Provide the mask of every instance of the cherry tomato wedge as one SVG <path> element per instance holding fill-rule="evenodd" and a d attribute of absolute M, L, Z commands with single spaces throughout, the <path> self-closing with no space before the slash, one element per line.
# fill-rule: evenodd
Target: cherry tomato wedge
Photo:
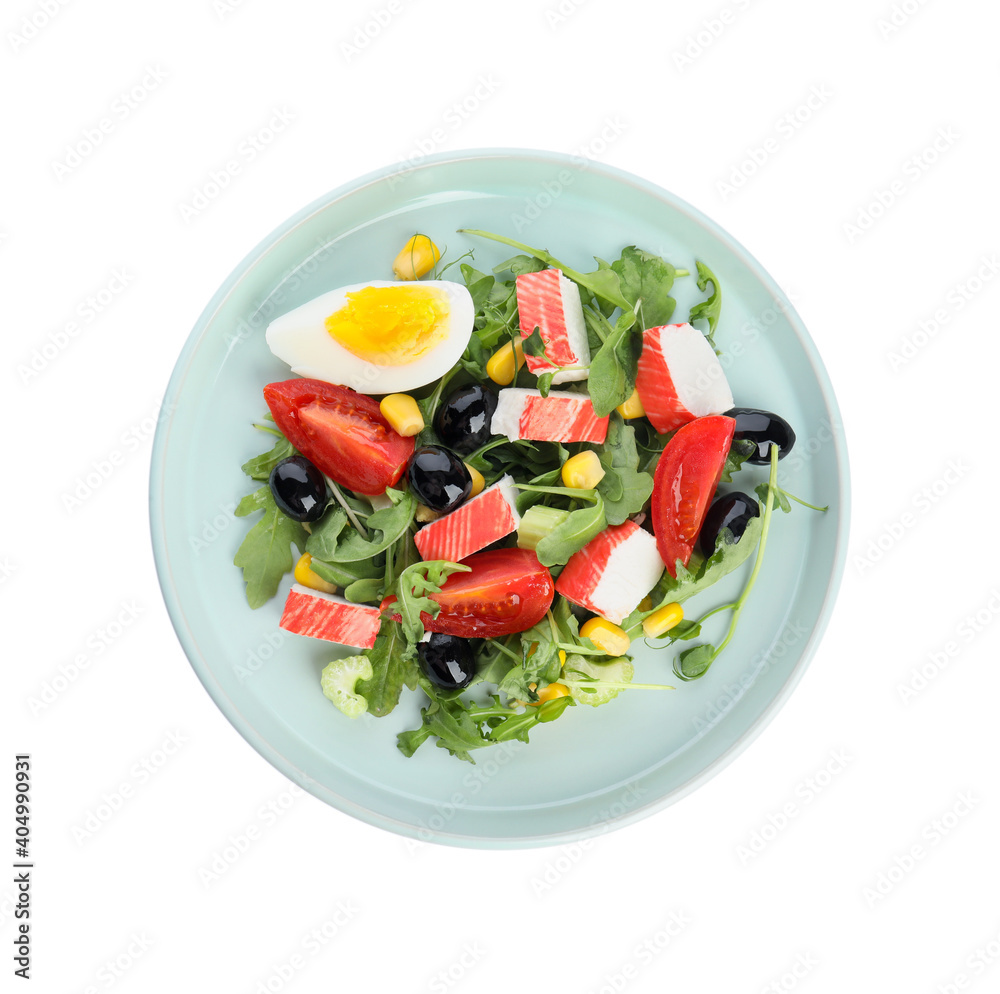
<path fill-rule="evenodd" d="M 302 378 L 268 384 L 264 389 L 264 397 L 278 427 L 295 447 L 325 474 L 337 483 L 360 494 L 371 495 L 381 494 L 400 479 L 415 448 L 415 439 L 399 436 L 382 415 L 377 401 L 347 388 L 318 380 Z"/>
<path fill-rule="evenodd" d="M 713 415 L 699 418 L 682 426 L 669 441 L 660 458 L 655 472 L 651 511 L 652 522 L 659 552 L 671 577 L 676 577 L 677 559 L 686 567 L 720 479 L 735 430 L 735 419 L 720 415 Z"/>
<path fill-rule="evenodd" d="M 527 630 L 539 622 L 551 605 L 554 594 L 554 584 L 549 570 L 540 564 L 534 552 L 515 548 L 477 552 L 461 562 L 472 570 L 450 574 L 439 593 L 429 596 L 442 607 L 436 619 L 422 611 L 421 620 L 428 631 L 470 638 L 497 637 Z M 397 598 L 393 595 L 383 601 L 381 608 L 384 614 Z M 391 614 L 393 620 L 400 621 L 399 614 Z"/>

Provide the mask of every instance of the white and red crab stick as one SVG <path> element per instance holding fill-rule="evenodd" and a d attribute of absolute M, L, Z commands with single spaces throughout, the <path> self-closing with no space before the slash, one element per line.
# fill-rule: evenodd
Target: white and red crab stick
<path fill-rule="evenodd" d="M 557 580 L 556 591 L 569 600 L 616 624 L 625 619 L 656 584 L 665 567 L 657 549 L 655 538 L 631 520 L 620 525 L 608 527 L 572 556 Z"/>
<path fill-rule="evenodd" d="M 492 434 L 506 435 L 511 441 L 521 440 L 604 443 L 607 434 L 609 418 L 596 416 L 589 395 L 562 391 L 551 391 L 545 398 L 536 390 L 521 388 L 506 388 L 499 391 L 499 399 L 491 424 Z"/>
<path fill-rule="evenodd" d="M 336 595 L 314 590 L 296 583 L 289 592 L 279 627 L 295 634 L 321 639 L 344 645 L 368 649 L 373 647 L 380 628 L 380 613 L 377 607 L 352 603 Z"/>
<path fill-rule="evenodd" d="M 636 387 L 646 415 L 658 432 L 665 433 L 703 416 L 723 413 L 734 406 L 733 397 L 718 357 L 704 335 L 688 323 L 656 327 L 646 330 L 643 337 L 643 349 L 639 360 Z"/>
<path fill-rule="evenodd" d="M 543 357 L 524 354 L 528 370 L 537 376 L 560 366 L 590 366 L 590 352 L 584 316 L 578 287 L 558 269 L 547 269 L 539 272 L 517 275 L 516 291 L 522 340 L 528 338 L 538 326 L 549 362 Z M 555 384 L 587 378 L 589 370 L 585 368 L 564 370 L 556 373 L 551 381 Z"/>
<path fill-rule="evenodd" d="M 506 475 L 497 482 L 449 513 L 417 531 L 414 540 L 422 559 L 458 562 L 517 530 L 521 519 L 516 507 L 513 477 Z"/>

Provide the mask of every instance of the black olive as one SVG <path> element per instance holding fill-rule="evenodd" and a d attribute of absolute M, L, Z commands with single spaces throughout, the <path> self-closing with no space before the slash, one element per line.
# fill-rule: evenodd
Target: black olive
<path fill-rule="evenodd" d="M 302 455 L 287 458 L 276 464 L 270 474 L 269 485 L 276 504 L 283 513 L 297 521 L 316 521 L 323 515 L 328 499 L 327 486 L 324 476 L 316 466 Z"/>
<path fill-rule="evenodd" d="M 418 651 L 422 669 L 430 682 L 443 689 L 450 690 L 461 689 L 469 685 L 475 675 L 475 660 L 468 640 L 448 634 L 432 633 L 429 640 L 419 644 Z"/>
<path fill-rule="evenodd" d="M 446 513 L 454 509 L 467 499 L 472 490 L 472 479 L 462 460 L 454 453 L 442 446 L 430 445 L 417 448 L 410 460 L 408 468 L 408 477 L 411 489 L 420 502 L 435 511 Z"/>
<path fill-rule="evenodd" d="M 498 400 L 496 393 L 479 385 L 471 385 L 454 390 L 438 409 L 435 420 L 435 429 L 442 442 L 460 455 L 467 455 L 486 444 L 492 436 L 491 424 Z"/>
<path fill-rule="evenodd" d="M 699 543 L 704 556 L 709 557 L 715 552 L 718 536 L 725 527 L 732 533 L 734 540 L 738 542 L 744 534 L 750 520 L 760 515 L 758 501 L 742 492 L 733 492 L 717 498 L 709 509 L 699 534 Z"/>
<path fill-rule="evenodd" d="M 775 413 L 749 408 L 734 408 L 724 413 L 736 420 L 735 439 L 749 439 L 757 444 L 757 452 L 750 456 L 748 462 L 759 465 L 767 465 L 770 461 L 770 447 L 773 442 L 779 449 L 779 459 L 784 458 L 794 445 L 795 435 L 789 423 Z"/>

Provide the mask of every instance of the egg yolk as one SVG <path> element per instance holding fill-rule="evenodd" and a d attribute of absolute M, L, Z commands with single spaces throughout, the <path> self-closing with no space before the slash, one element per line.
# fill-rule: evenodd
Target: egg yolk
<path fill-rule="evenodd" d="M 347 294 L 347 304 L 326 319 L 326 329 L 335 341 L 360 359 L 382 366 L 396 366 L 408 364 L 425 354 L 447 337 L 449 308 L 447 295 L 435 288 L 411 286 L 367 287 Z"/>

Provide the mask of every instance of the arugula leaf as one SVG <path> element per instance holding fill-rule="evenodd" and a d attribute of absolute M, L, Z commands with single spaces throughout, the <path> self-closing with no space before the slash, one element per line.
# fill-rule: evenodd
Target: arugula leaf
<path fill-rule="evenodd" d="M 399 733 L 397 737 L 397 746 L 405 756 L 412 757 L 418 747 L 431 738 L 436 738 L 438 746 L 447 750 L 454 757 L 475 764 L 469 751 L 489 745 L 480 732 L 479 726 L 460 703 L 432 700 L 427 707 L 421 709 L 421 724 L 415 729 Z"/>
<path fill-rule="evenodd" d="M 631 329 L 635 314 L 631 310 L 621 316 L 615 326 L 611 327 L 605 318 L 590 308 L 584 308 L 584 314 L 589 326 L 594 325 L 597 332 L 604 335 L 603 343 L 591 360 L 588 382 L 592 405 L 598 417 L 604 417 L 627 399 L 634 389 L 642 347 L 642 337 Z M 627 317 L 632 320 L 622 320 Z"/>
<path fill-rule="evenodd" d="M 708 298 L 690 309 L 688 322 L 693 325 L 696 320 L 706 320 L 708 327 L 705 336 L 711 346 L 715 349 L 714 334 L 718 325 L 721 309 L 722 297 L 721 288 L 713 272 L 704 264 L 700 261 L 696 261 L 698 275 L 697 282 L 698 288 L 704 292 L 707 288 L 708 283 L 712 282 L 713 292 Z"/>
<path fill-rule="evenodd" d="M 569 517 L 538 542 L 535 551 L 541 564 L 550 567 L 567 563 L 572 555 L 581 549 L 607 526 L 603 499 L 598 492 L 593 506 L 571 511 Z"/>
<path fill-rule="evenodd" d="M 551 617 L 556 625 L 561 641 L 573 643 L 580 641 L 579 626 L 579 621 L 573 613 L 569 601 L 561 596 L 550 611 Z"/>
<path fill-rule="evenodd" d="M 284 459 L 296 454 L 296 450 L 287 438 L 281 437 L 270 450 L 247 461 L 242 467 L 242 471 L 253 479 L 260 481 L 267 481 L 274 466 Z"/>
<path fill-rule="evenodd" d="M 521 254 L 517 255 L 492 268 L 495 274 L 508 271 L 515 277 L 540 271 L 546 269 L 546 263 L 532 256 Z"/>
<path fill-rule="evenodd" d="M 491 274 L 485 274 L 478 271 L 469 264 L 461 264 L 460 269 L 464 281 L 472 299 L 475 313 L 479 312 L 489 299 L 496 282 L 495 277 Z"/>
<path fill-rule="evenodd" d="M 354 528 L 346 529 L 347 517 L 341 508 L 327 513 L 314 528 L 306 544 L 306 551 L 317 558 L 327 562 L 353 562 L 371 559 L 391 546 L 408 530 L 414 518 L 417 504 L 416 499 L 410 491 L 397 490 L 390 487 L 385 492 L 392 503 L 391 507 L 375 511 L 368 516 L 366 524 L 369 531 L 369 538 L 365 539 Z"/>
<path fill-rule="evenodd" d="M 398 734 L 397 746 L 405 756 L 412 756 L 418 747 L 431 738 L 437 738 L 437 745 L 456 757 L 474 764 L 470 751 L 510 740 L 528 742 L 528 734 L 535 725 L 554 720 L 575 702 L 569 697 L 558 698 L 518 713 L 500 704 L 499 698 L 494 695 L 492 704 L 481 706 L 458 698 L 450 700 L 432 699 L 429 705 L 421 710 L 421 725 L 416 729 Z"/>
<path fill-rule="evenodd" d="M 384 591 L 384 580 L 380 576 L 370 578 L 360 578 L 348 584 L 344 587 L 343 595 L 345 599 L 353 603 L 370 603 L 381 602 Z"/>
<path fill-rule="evenodd" d="M 643 330 L 668 324 L 677 303 L 670 293 L 676 273 L 675 268 L 660 257 L 630 246 L 624 249 L 621 258 L 610 266 L 618 275 L 622 294 L 639 313 Z"/>
<path fill-rule="evenodd" d="M 700 678 L 722 653 L 733 638 L 743 609 L 757 579 L 763 560 L 771 523 L 777 484 L 778 451 L 776 446 L 771 446 L 770 468 L 763 514 L 760 518 L 751 519 L 751 523 L 760 521 L 758 549 L 753 568 L 739 597 L 733 603 L 711 610 L 699 620 L 698 625 L 719 611 L 727 610 L 731 612 L 729 625 L 724 637 L 717 647 L 711 644 L 700 645 L 683 651 L 674 662 L 673 668 L 676 675 L 686 681 Z M 724 529 L 722 535 L 728 534 L 728 530 Z"/>
<path fill-rule="evenodd" d="M 405 658 L 412 658 L 425 632 L 420 614 L 424 612 L 434 619 L 440 611 L 440 605 L 430 598 L 432 594 L 441 592 L 441 588 L 449 576 L 456 572 L 470 572 L 471 567 L 442 560 L 415 562 L 402 571 L 396 585 L 397 603 L 392 607 L 400 613 L 402 631 L 408 644 L 404 652 Z"/>
<path fill-rule="evenodd" d="M 536 639 L 532 637 L 535 629 L 521 634 L 523 657 L 522 663 L 511 667 L 498 685 L 499 689 L 513 700 L 529 702 L 537 700 L 537 690 L 559 680 L 562 664 L 557 643 L 551 641 L 551 633 L 542 632 Z"/>
<path fill-rule="evenodd" d="M 759 516 L 749 520 L 742 538 L 737 542 L 733 542 L 732 533 L 727 529 L 721 530 L 714 554 L 693 569 L 684 567 L 678 561 L 676 579 L 665 571 L 651 594 L 655 609 L 674 602 L 681 603 L 705 590 L 739 567 L 752 555 L 758 544 L 763 526 L 763 519 Z M 641 630 L 641 622 L 652 611 L 641 611 L 637 609 L 622 623 L 622 627 L 634 638 Z M 672 629 L 663 637 L 673 639 Z"/>
<path fill-rule="evenodd" d="M 492 726 L 489 737 L 492 743 L 514 740 L 529 743 L 528 733 L 535 725 L 552 721 L 558 718 L 567 708 L 575 703 L 572 697 L 565 696 L 544 702 L 540 705 L 533 705 L 520 714 L 508 712 L 501 720 Z"/>
<path fill-rule="evenodd" d="M 633 427 L 625 424 L 624 420 L 616 411 L 610 417 L 607 438 L 599 453 L 599 459 L 605 470 L 605 475 L 597 485 L 597 489 L 604 499 L 605 514 L 609 525 L 620 525 L 631 515 L 640 512 L 652 494 L 653 478 L 650 474 L 638 471 L 639 459 Z"/>
<path fill-rule="evenodd" d="M 747 459 L 757 451 L 757 444 L 749 439 L 734 439 L 727 455 L 720 482 L 730 483 L 734 474 L 740 470 Z"/>
<path fill-rule="evenodd" d="M 830 505 L 820 507 L 809 503 L 783 489 L 776 484 L 773 489 L 777 506 L 783 513 L 789 513 L 791 509 L 790 500 L 810 509 L 825 513 Z M 754 489 L 763 504 L 767 498 L 768 484 L 764 483 Z"/>
<path fill-rule="evenodd" d="M 265 485 L 242 499 L 234 512 L 236 516 L 243 517 L 261 509 L 264 515 L 247 533 L 234 558 L 234 565 L 242 567 L 248 601 L 251 608 L 256 609 L 273 597 L 284 574 L 292 570 L 294 563 L 290 548 L 293 543 L 303 552 L 306 542 L 306 532 L 300 523 L 284 515 L 275 503 L 269 486 Z"/>
<path fill-rule="evenodd" d="M 374 646 L 366 654 L 372 666 L 372 672 L 369 677 L 358 683 L 355 692 L 367 699 L 369 712 L 378 717 L 388 715 L 397 704 L 404 684 L 415 688 L 418 671 L 415 662 L 404 654 L 406 643 L 399 625 L 391 620 L 384 620 Z"/>
<path fill-rule="evenodd" d="M 484 640 L 476 656 L 476 675 L 472 683 L 486 683 L 498 685 L 511 667 L 519 664 L 516 655 L 506 645 L 514 636 L 508 636 L 503 642 L 493 639 Z"/>
<path fill-rule="evenodd" d="M 555 475 L 558 479 L 558 469 L 569 455 L 568 449 L 560 443 L 519 440 L 511 443 L 507 438 L 500 436 L 466 458 L 465 462 L 483 474 L 488 484 L 495 482 L 499 477 L 509 473 L 517 479 L 527 476 L 532 479 L 551 473 L 553 466 L 557 467 Z"/>
<path fill-rule="evenodd" d="M 631 313 L 631 304 L 622 295 L 617 274 L 611 268 L 601 268 L 591 273 L 584 274 L 565 265 L 545 250 L 537 249 L 510 238 L 481 230 L 471 229 L 459 229 L 460 233 L 475 235 L 505 244 L 522 251 L 550 267 L 560 269 L 569 278 L 595 295 Z"/>
<path fill-rule="evenodd" d="M 347 563 L 328 563 L 313 556 L 310 567 L 317 575 L 328 582 L 345 589 L 357 582 L 367 580 L 378 579 L 380 583 L 384 570 L 373 562 L 359 561 Z"/>

